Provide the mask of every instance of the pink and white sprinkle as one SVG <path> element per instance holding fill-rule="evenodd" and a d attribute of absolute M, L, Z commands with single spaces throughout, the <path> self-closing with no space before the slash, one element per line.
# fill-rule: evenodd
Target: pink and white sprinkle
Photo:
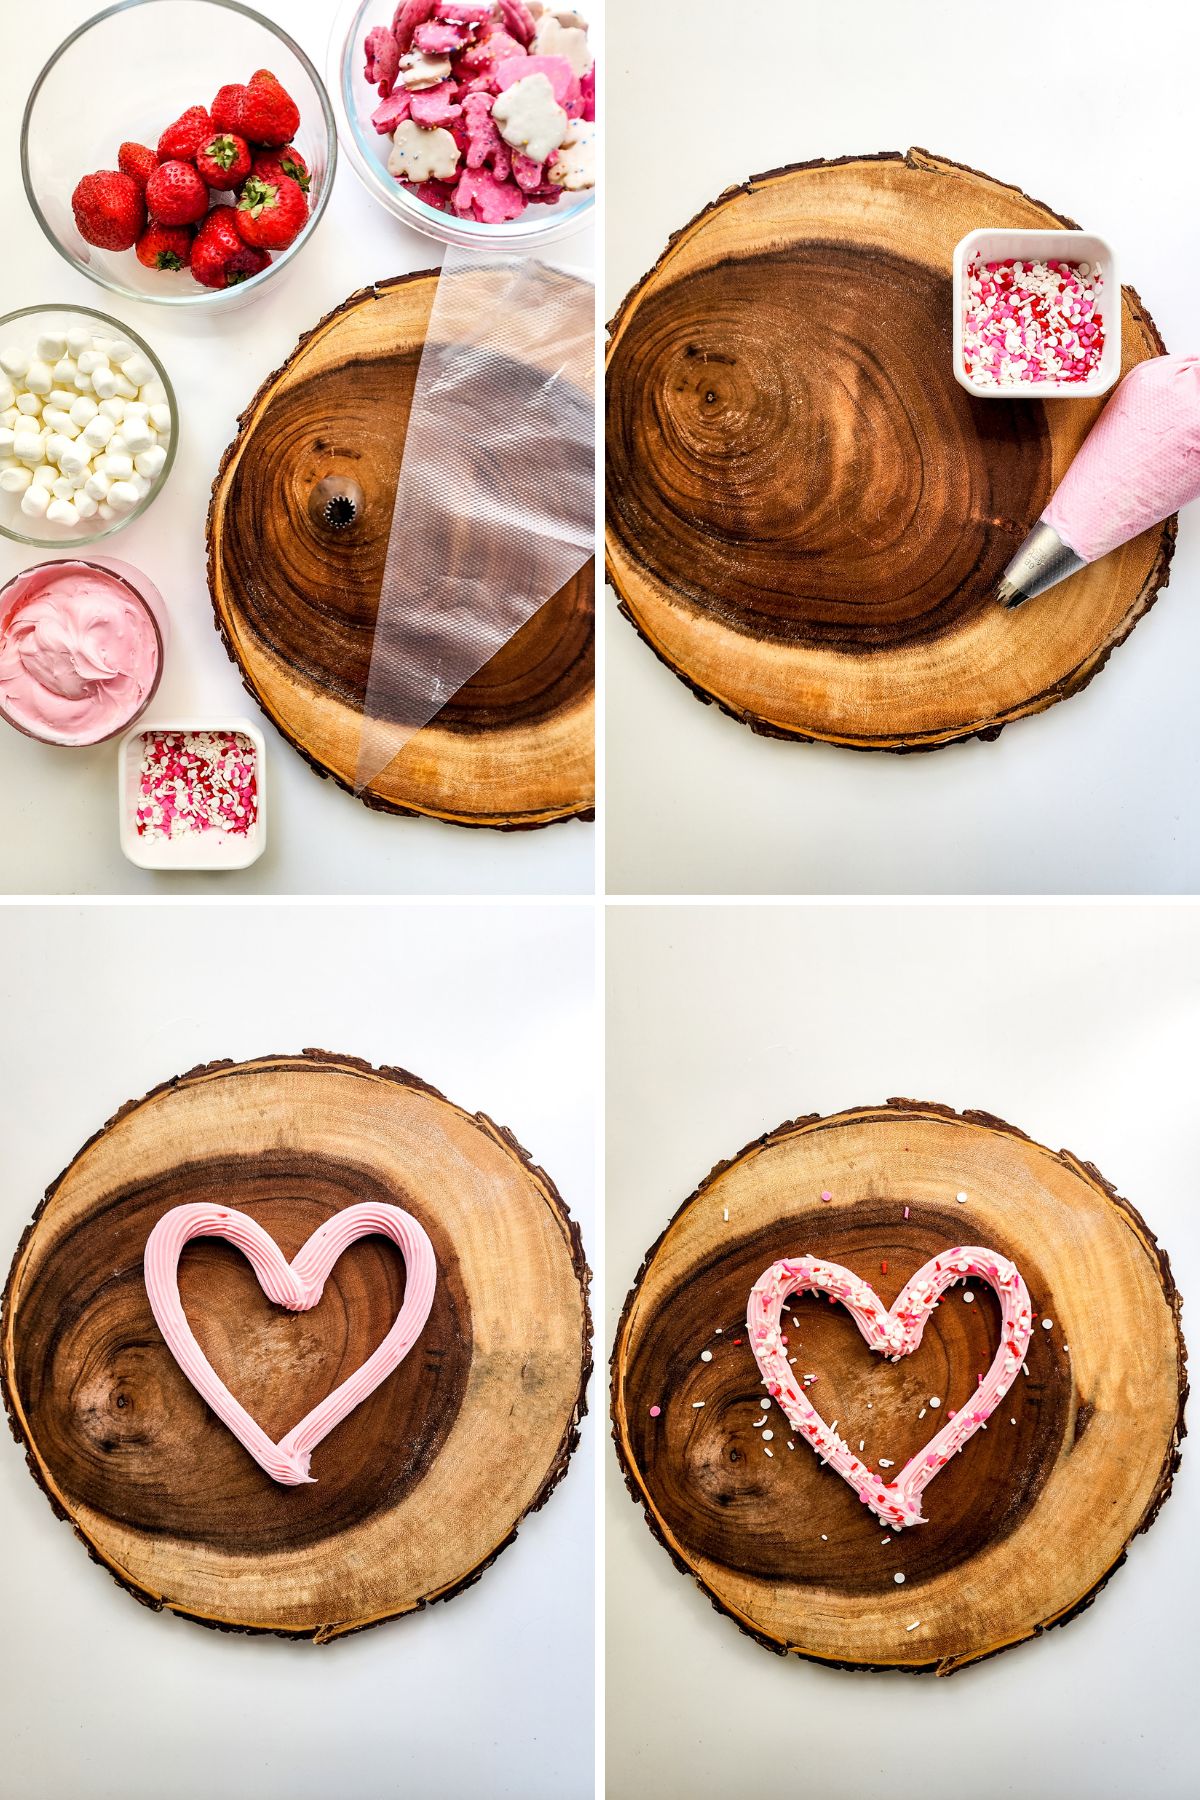
<path fill-rule="evenodd" d="M 231 836 L 246 836 L 256 827 L 258 811 L 257 757 L 254 744 L 242 734 L 228 731 L 197 732 L 147 731 L 142 734 L 136 824 L 139 837 L 155 840 L 170 840 L 215 830 Z"/>
<path fill-rule="evenodd" d="M 1098 372 L 1105 344 L 1104 316 L 1100 309 L 1105 287 L 1102 265 L 1088 262 L 999 260 L 986 262 L 977 257 L 967 268 L 962 351 L 964 371 L 980 386 L 1017 388 L 1040 381 L 1069 386 L 1088 380 Z"/>

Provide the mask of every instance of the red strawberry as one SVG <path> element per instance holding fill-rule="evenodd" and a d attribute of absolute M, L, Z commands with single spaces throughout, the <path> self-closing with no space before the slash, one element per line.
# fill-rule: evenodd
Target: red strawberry
<path fill-rule="evenodd" d="M 158 223 L 170 226 L 181 226 L 197 222 L 208 209 L 209 191 L 196 169 L 189 163 L 178 160 L 169 160 L 158 167 L 147 184 L 146 204 L 151 215 Z"/>
<path fill-rule="evenodd" d="M 294 145 L 288 145 L 278 150 L 261 150 L 254 155 L 251 173 L 267 182 L 275 182 L 282 175 L 294 180 L 307 196 L 310 186 L 310 173 L 306 162 Z"/>
<path fill-rule="evenodd" d="M 256 146 L 281 147 L 288 144 L 294 136 L 300 124 L 299 109 L 272 73 L 260 69 L 252 76 L 242 100 L 238 130 L 247 140 Z"/>
<path fill-rule="evenodd" d="M 136 182 L 124 172 L 105 170 L 86 175 L 77 185 L 72 196 L 72 205 L 77 227 L 85 240 L 98 247 L 116 251 L 127 250 L 133 247 L 146 222 L 146 202 Z"/>
<path fill-rule="evenodd" d="M 118 168 L 131 178 L 143 193 L 148 179 L 158 165 L 158 158 L 155 152 L 144 146 L 131 142 L 126 142 L 120 146 L 118 156 Z"/>
<path fill-rule="evenodd" d="M 246 89 L 245 84 L 228 84 L 219 90 L 211 105 L 210 115 L 214 131 L 240 133 L 241 108 Z"/>
<path fill-rule="evenodd" d="M 190 265 L 193 235 L 188 227 L 168 227 L 152 222 L 139 238 L 136 245 L 137 258 L 145 267 L 157 270 L 178 270 Z"/>
<path fill-rule="evenodd" d="M 188 108 L 162 135 L 156 148 L 160 163 L 172 160 L 191 161 L 199 147 L 213 135 L 213 125 L 207 110 L 199 105 Z"/>
<path fill-rule="evenodd" d="M 209 188 L 231 190 L 239 186 L 251 170 L 251 153 L 243 137 L 231 132 L 223 132 L 216 135 L 198 149 L 196 159 L 196 168 Z"/>
<path fill-rule="evenodd" d="M 237 229 L 247 243 L 267 250 L 284 250 L 295 240 L 308 218 L 308 204 L 298 183 L 283 175 L 271 184 L 252 175 L 243 188 L 236 210 Z"/>
<path fill-rule="evenodd" d="M 270 258 L 267 252 L 244 244 L 234 222 L 234 208 L 221 205 L 210 211 L 198 230 L 192 249 L 191 271 L 194 278 L 207 287 L 221 289 L 248 279 L 269 265 Z"/>

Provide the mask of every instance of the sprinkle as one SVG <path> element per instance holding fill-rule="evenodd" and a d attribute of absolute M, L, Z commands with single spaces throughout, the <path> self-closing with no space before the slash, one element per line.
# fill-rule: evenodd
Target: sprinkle
<path fill-rule="evenodd" d="M 723 1328 L 717 1327 L 715 1331 L 714 1335 L 723 1335 Z"/>
<path fill-rule="evenodd" d="M 934 1396 L 929 1399 L 929 1406 L 935 1409 L 940 1407 L 942 1403 L 940 1397 Z"/>
<path fill-rule="evenodd" d="M 882 1468 L 889 1468 L 895 1465 L 893 1461 L 894 1460 L 881 1458 L 878 1465 Z"/>
<path fill-rule="evenodd" d="M 657 1405 L 652 1405 L 649 1410 L 650 1415 L 653 1419 L 659 1417 L 661 1413 L 661 1407 Z"/>
<path fill-rule="evenodd" d="M 919 1628 L 921 1621 L 915 1621 L 906 1626 L 906 1632 L 911 1632 L 916 1629 Z"/>
<path fill-rule="evenodd" d="M 837 1429 L 838 1422 L 835 1418 L 830 1427 L 830 1431 L 834 1433 Z"/>
<path fill-rule="evenodd" d="M 821 1200 L 824 1202 L 828 1202 L 832 1200 L 833 1196 L 831 1191 L 826 1190 L 821 1193 Z"/>
<path fill-rule="evenodd" d="M 728 1223 L 729 1217 L 729 1212 L 727 1207 L 723 1209 L 723 1221 Z"/>
<path fill-rule="evenodd" d="M 904 1219 L 908 1221 L 910 1214 L 910 1210 L 908 1206 L 905 1206 L 903 1214 Z"/>
<path fill-rule="evenodd" d="M 975 1297 L 973 1291 L 968 1290 L 964 1290 L 963 1298 L 966 1303 L 973 1303 Z"/>
<path fill-rule="evenodd" d="M 1089 379 L 1100 367 L 1105 339 L 1103 311 L 1105 283 L 1101 264 L 1088 262 L 999 260 L 986 262 L 977 256 L 964 272 L 965 301 L 962 325 L 963 368 L 983 386 L 1016 388 L 1036 380 L 1068 386 Z"/>
<path fill-rule="evenodd" d="M 701 1354 L 701 1360 L 707 1363 L 713 1361 L 713 1353 L 709 1350 L 705 1349 Z"/>
<path fill-rule="evenodd" d="M 904 1573 L 900 1572 L 896 1572 L 893 1577 L 894 1581 L 898 1586 L 904 1583 L 906 1578 Z"/>
<path fill-rule="evenodd" d="M 821 1538 L 821 1541 L 828 1541 L 828 1537 L 827 1534 L 820 1534 Z"/>
<path fill-rule="evenodd" d="M 764 1454 L 769 1458 L 773 1458 L 773 1452 L 768 1448 L 764 1448 Z"/>
<path fill-rule="evenodd" d="M 773 1439 L 773 1431 L 769 1429 L 764 1429 L 762 1432 L 762 1441 L 765 1441 Z"/>
<path fill-rule="evenodd" d="M 704 1400 L 692 1403 L 693 1409 L 697 1409 L 702 1408 L 705 1404 Z"/>
<path fill-rule="evenodd" d="M 890 1544 L 891 1540 L 890 1536 L 886 1536 L 881 1539 L 881 1544 L 884 1545 Z"/>
<path fill-rule="evenodd" d="M 1029 1373 L 1027 1362 L 1022 1362 L 1022 1370 L 1024 1374 L 1028 1377 Z"/>
<path fill-rule="evenodd" d="M 257 755 L 252 741 L 237 732 L 166 732 L 150 730 L 142 733 L 138 792 L 135 809 L 137 835 L 152 840 L 173 840 L 191 834 L 213 831 L 245 837 L 256 827 L 258 814 Z"/>
<path fill-rule="evenodd" d="M 918 1420 L 922 1419 L 926 1416 L 927 1408 L 923 1407 L 920 1411 L 918 1415 Z"/>
<path fill-rule="evenodd" d="M 873 1409 L 873 1403 L 868 1401 L 867 1406 L 868 1411 Z"/>
<path fill-rule="evenodd" d="M 969 1198 L 965 1191 L 959 1191 L 956 1195 L 957 1202 L 961 1204 L 965 1204 Z"/>
<path fill-rule="evenodd" d="M 1044 1330 L 1051 1330 L 1053 1327 L 1053 1320 L 1048 1317 L 1042 1319 L 1041 1323 Z"/>
<path fill-rule="evenodd" d="M 865 1440 L 860 1439 L 858 1448 L 860 1453 L 862 1453 L 864 1449 Z"/>
<path fill-rule="evenodd" d="M 794 1441 L 788 1439 L 787 1446 L 790 1451 L 795 1451 L 795 1445 Z"/>
<path fill-rule="evenodd" d="M 762 1398 L 759 1403 L 761 1409 L 765 1410 L 769 1410 L 771 1402 L 768 1398 Z"/>
<path fill-rule="evenodd" d="M 881 1262 L 881 1273 L 886 1275 L 888 1267 L 887 1259 L 883 1259 Z"/>
<path fill-rule="evenodd" d="M 1069 1345 L 1064 1342 L 1062 1348 L 1064 1352 L 1069 1352 Z"/>
<path fill-rule="evenodd" d="M 1010 1420 L 1010 1425 L 1015 1426 L 1017 1422 L 1014 1416 Z"/>

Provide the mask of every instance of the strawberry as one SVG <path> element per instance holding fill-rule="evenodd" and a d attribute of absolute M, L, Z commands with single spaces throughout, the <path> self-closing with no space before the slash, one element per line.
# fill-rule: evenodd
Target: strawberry
<path fill-rule="evenodd" d="M 216 135 L 198 149 L 196 157 L 196 169 L 209 188 L 231 190 L 239 186 L 251 170 L 251 154 L 245 139 L 233 132 L 223 132 Z"/>
<path fill-rule="evenodd" d="M 191 271 L 194 278 L 204 286 L 220 289 L 237 284 L 258 273 L 269 264 L 270 258 L 266 251 L 249 246 L 243 241 L 234 222 L 234 208 L 221 205 L 210 211 L 198 230 L 192 248 Z"/>
<path fill-rule="evenodd" d="M 295 135 L 300 123 L 299 109 L 272 73 L 260 69 L 252 76 L 242 100 L 238 130 L 251 144 L 272 148 L 286 146 Z"/>
<path fill-rule="evenodd" d="M 236 227 L 246 243 L 268 250 L 284 250 L 295 240 L 308 218 L 308 205 L 299 184 L 283 175 L 274 182 L 266 182 L 252 175 L 244 185 L 236 210 Z"/>
<path fill-rule="evenodd" d="M 158 165 L 158 157 L 154 151 L 144 146 L 131 142 L 126 142 L 120 146 L 118 154 L 118 168 L 131 178 L 144 194 L 148 178 Z"/>
<path fill-rule="evenodd" d="M 170 226 L 181 226 L 197 222 L 208 209 L 209 191 L 196 169 L 189 163 L 177 159 L 164 162 L 154 172 L 147 184 L 146 205 L 155 222 Z"/>
<path fill-rule="evenodd" d="M 187 109 L 161 136 L 157 148 L 159 162 L 172 160 L 191 161 L 200 145 L 213 135 L 213 125 L 207 110 L 199 105 Z"/>
<path fill-rule="evenodd" d="M 268 182 L 274 182 L 282 175 L 294 180 L 307 196 L 310 186 L 310 174 L 306 162 L 294 145 L 288 145 L 279 150 L 261 150 L 254 155 L 251 173 Z"/>
<path fill-rule="evenodd" d="M 246 90 L 245 84 L 228 84 L 219 90 L 210 107 L 210 116 L 214 131 L 240 133 L 241 106 Z"/>
<path fill-rule="evenodd" d="M 72 206 L 76 224 L 83 238 L 94 246 L 116 251 L 127 250 L 133 247 L 146 222 L 146 203 L 136 181 L 124 172 L 105 170 L 86 175 L 77 185 L 72 196 Z"/>
<path fill-rule="evenodd" d="M 158 270 L 178 270 L 188 266 L 191 259 L 193 234 L 188 227 L 168 227 L 152 222 L 137 240 L 136 249 L 137 259 L 147 268 Z"/>

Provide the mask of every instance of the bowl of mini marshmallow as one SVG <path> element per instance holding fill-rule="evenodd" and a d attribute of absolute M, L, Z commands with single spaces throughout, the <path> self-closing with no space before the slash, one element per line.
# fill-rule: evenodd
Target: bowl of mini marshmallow
<path fill-rule="evenodd" d="M 149 346 L 135 331 L 107 315 L 79 306 L 41 306 L 22 309 L 0 318 L 0 533 L 16 541 L 41 547 L 90 543 L 113 533 L 145 511 L 171 472 L 177 439 L 177 406 L 167 373 Z"/>

